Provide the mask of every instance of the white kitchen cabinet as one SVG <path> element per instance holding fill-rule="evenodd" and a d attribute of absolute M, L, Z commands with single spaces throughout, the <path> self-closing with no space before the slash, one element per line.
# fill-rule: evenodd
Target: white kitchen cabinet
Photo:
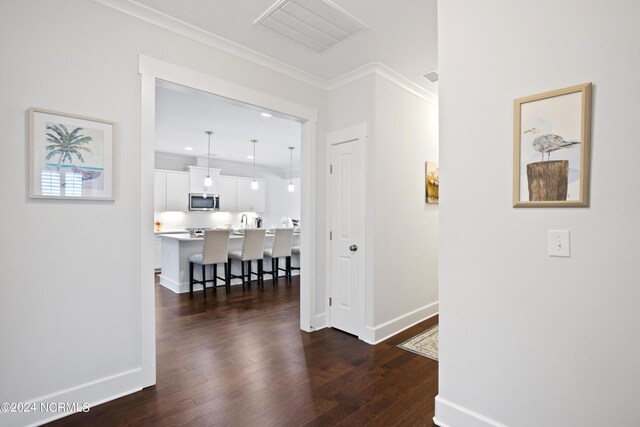
<path fill-rule="evenodd" d="M 185 172 L 156 170 L 154 174 L 154 209 L 156 212 L 171 211 L 180 211 L 184 212 L 188 211 L 189 174 Z"/>
<path fill-rule="evenodd" d="M 237 212 L 265 212 L 266 202 L 265 180 L 257 179 L 259 188 L 256 190 L 251 189 L 251 184 L 253 180 L 250 178 L 237 178 Z"/>
<path fill-rule="evenodd" d="M 166 174 L 166 211 L 179 211 L 184 212 L 188 211 L 188 200 L 189 178 L 189 174 L 185 172 L 168 172 Z"/>
<path fill-rule="evenodd" d="M 161 212 L 166 210 L 166 172 L 162 171 L 154 171 L 154 212 Z"/>
<path fill-rule="evenodd" d="M 220 212 L 237 212 L 237 180 L 235 177 L 219 176 L 218 178 L 217 193 L 220 197 Z"/>
<path fill-rule="evenodd" d="M 194 166 L 189 166 L 189 193 L 201 193 L 205 192 L 213 194 L 218 194 L 218 179 L 221 170 L 212 168 L 208 170 L 206 167 Z M 208 188 L 204 187 L 204 181 L 207 175 L 207 172 L 212 179 L 212 186 Z"/>
<path fill-rule="evenodd" d="M 265 180 L 258 180 L 259 184 L 259 188 L 256 190 L 252 190 L 252 211 L 257 212 L 266 212 L 266 184 Z"/>

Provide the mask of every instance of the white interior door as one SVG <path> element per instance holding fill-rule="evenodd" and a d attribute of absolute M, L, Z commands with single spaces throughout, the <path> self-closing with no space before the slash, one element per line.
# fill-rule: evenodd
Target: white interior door
<path fill-rule="evenodd" d="M 331 273 L 329 318 L 331 327 L 359 336 L 364 325 L 364 228 L 365 223 L 364 198 L 364 160 L 361 148 L 363 136 L 360 134 L 355 137 L 348 132 L 340 132 L 329 135 L 330 151 L 330 194 L 329 198 L 331 223 L 330 241 L 331 251 Z"/>

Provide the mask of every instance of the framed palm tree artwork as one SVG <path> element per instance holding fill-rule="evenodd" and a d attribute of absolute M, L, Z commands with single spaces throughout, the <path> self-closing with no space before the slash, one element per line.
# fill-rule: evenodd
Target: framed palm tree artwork
<path fill-rule="evenodd" d="M 30 159 L 29 176 L 30 198 L 84 200 L 114 200 L 114 171 L 115 123 L 110 121 L 35 108 L 29 108 L 29 155 Z"/>

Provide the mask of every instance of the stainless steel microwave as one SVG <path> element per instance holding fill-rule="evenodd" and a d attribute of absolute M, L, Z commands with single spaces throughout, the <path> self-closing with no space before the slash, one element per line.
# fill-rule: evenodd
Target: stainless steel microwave
<path fill-rule="evenodd" d="M 220 206 L 219 199 L 219 195 L 215 194 L 197 193 L 189 193 L 189 211 L 219 211 Z"/>

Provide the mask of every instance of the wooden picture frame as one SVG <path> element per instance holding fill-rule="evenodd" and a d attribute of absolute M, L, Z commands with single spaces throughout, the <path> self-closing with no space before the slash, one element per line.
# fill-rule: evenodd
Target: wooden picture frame
<path fill-rule="evenodd" d="M 514 154 L 513 177 L 513 207 L 589 207 L 589 175 L 591 140 L 591 105 L 592 83 L 578 85 L 514 100 Z"/>
<path fill-rule="evenodd" d="M 73 200 L 114 200 L 114 171 L 116 124 L 111 121 L 31 107 L 29 113 L 29 197 L 40 199 Z"/>

